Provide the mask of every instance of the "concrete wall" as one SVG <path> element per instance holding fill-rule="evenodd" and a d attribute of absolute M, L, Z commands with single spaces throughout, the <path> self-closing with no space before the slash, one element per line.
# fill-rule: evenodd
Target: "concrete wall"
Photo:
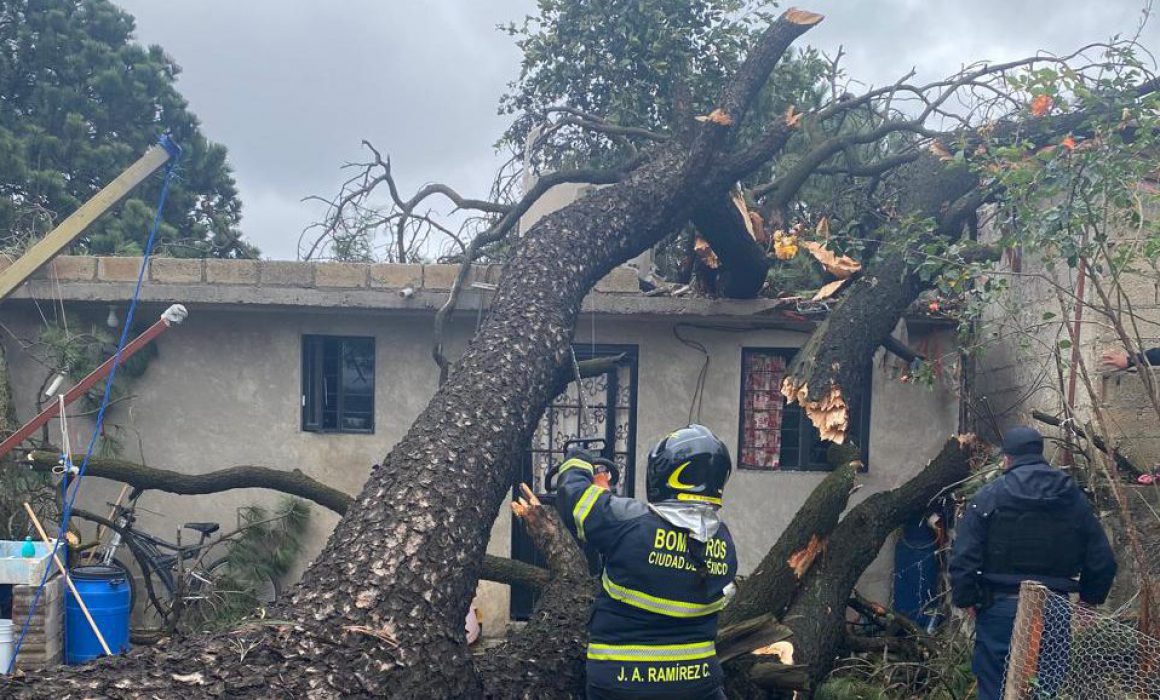
<path fill-rule="evenodd" d="M 437 373 L 430 357 L 431 318 L 429 314 L 308 309 L 282 310 L 212 306 L 192 309 L 189 319 L 157 340 L 158 354 L 143 377 L 132 384 L 133 400 L 116 406 L 109 419 L 120 427 L 124 458 L 198 474 L 241 463 L 301 470 L 351 494 L 357 493 L 368 471 L 404 433 L 435 390 Z M 673 324 L 699 320 L 683 317 L 583 315 L 576 341 L 638 345 L 639 351 L 638 430 L 636 492 L 642 495 L 645 458 L 652 441 L 685 422 L 704 355 L 674 340 Z M 925 463 L 957 427 L 958 409 L 954 392 L 942 387 L 932 390 L 894 381 L 887 362 L 877 361 L 874 374 L 869 467 L 855 500 L 902 483 Z M 301 338 L 302 334 L 370 335 L 376 338 L 376 427 L 374 435 L 308 433 L 300 430 Z M 743 574 L 756 565 L 824 473 L 738 471 L 729 485 L 724 513 L 738 541 Z M 711 356 L 700 420 L 720 435 L 736 455 L 742 347 L 797 347 L 806 339 L 803 333 L 757 327 L 769 321 L 733 321 L 734 332 L 684 327 L 682 334 L 703 343 Z M 183 497 L 149 492 L 140 505 L 162 516 L 143 513 L 140 524 L 170 538 L 179 523 L 196 519 L 233 523 L 238 506 L 272 502 L 274 497 L 260 490 L 237 490 L 209 497 Z M 22 418 L 33 414 L 32 400 L 46 372 L 11 336 L 5 336 Z M 488 583 L 480 592 L 488 632 L 500 631 L 508 609 L 508 587 Z M 4 308 L 4 324 L 25 341 L 34 339 L 43 322 L 33 307 Z M 892 555 L 888 550 L 865 576 L 865 592 L 880 599 L 889 596 Z M 337 517 L 316 506 L 308 544 L 310 556 L 322 547 Z M 86 482 L 83 502 L 97 508 L 117 495 L 119 485 L 94 479 Z M 505 556 L 510 553 L 510 517 L 504 508 L 497 519 L 489 551 Z M 450 352 L 458 353 L 474 328 L 475 313 L 457 317 L 449 332 Z M 102 324 L 108 312 L 107 305 L 69 302 L 67 308 L 89 322 Z M 82 444 L 89 436 L 78 420 L 74 444 Z M 154 317 L 162 307 L 154 303 L 142 309 L 142 317 Z"/>
<path fill-rule="evenodd" d="M 1059 349 L 1063 365 L 1058 367 L 1055 353 L 1061 340 L 1070 340 L 1066 325 L 1075 322 L 1076 302 L 1070 297 L 1078 292 L 1079 274 L 1061 262 L 1051 271 L 1040 257 L 1025 254 L 1017 268 L 1007 256 L 999 267 L 998 276 L 1009 284 L 1008 292 L 998 295 L 985 313 L 978 340 L 982 353 L 976 365 L 974 389 L 982 415 L 993 414 L 1000 428 L 1018 424 L 1036 425 L 1048 433 L 1053 432 L 1032 419 L 1031 412 L 1037 410 L 1053 415 L 1062 415 L 1073 370 L 1070 347 Z M 1102 305 L 1090 277 L 1086 280 L 1080 324 L 1079 357 L 1090 375 L 1095 393 L 1094 402 L 1104 410 L 1113 442 L 1135 456 L 1139 467 L 1160 463 L 1160 421 L 1138 373 L 1110 371 L 1100 365 L 1102 352 L 1123 347 L 1109 320 L 1097 311 Z M 1120 278 L 1126 302 L 1116 311 L 1131 337 L 1144 348 L 1160 346 L 1160 276 L 1153 261 L 1140 258 L 1133 271 Z M 1074 410 L 1081 423 L 1095 422 L 1093 400 L 1076 365 Z M 1111 230 L 1113 246 L 1139 246 L 1142 242 L 1135 230 Z M 996 240 L 999 232 L 984 229 L 979 236 L 984 243 Z M 982 423 L 979 427 L 985 434 L 990 427 Z M 1065 290 L 1062 306 L 1058 289 Z"/>

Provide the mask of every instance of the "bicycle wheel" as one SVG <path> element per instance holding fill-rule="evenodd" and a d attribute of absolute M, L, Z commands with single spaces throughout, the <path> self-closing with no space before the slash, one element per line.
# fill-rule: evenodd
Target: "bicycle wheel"
<path fill-rule="evenodd" d="M 203 631 L 233 626 L 275 602 L 280 594 L 280 587 L 276 580 L 257 572 L 234 572 L 227 558 L 220 558 L 201 570 L 191 570 L 186 577 L 187 583 L 181 620 L 181 626 L 188 631 Z"/>

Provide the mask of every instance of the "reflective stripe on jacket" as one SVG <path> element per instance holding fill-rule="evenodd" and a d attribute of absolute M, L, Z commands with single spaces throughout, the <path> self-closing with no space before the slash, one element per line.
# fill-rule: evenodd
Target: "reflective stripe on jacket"
<path fill-rule="evenodd" d="M 720 684 L 720 666 L 716 663 L 714 646 L 718 613 L 727 603 L 738 568 L 735 545 L 724 523 L 707 543 L 696 541 L 687 531 L 675 527 L 637 500 L 616 496 L 593 484 L 592 466 L 577 458 L 560 465 L 556 505 L 566 525 L 582 540 L 600 552 L 604 563 L 600 588 L 590 620 L 589 675 L 608 687 L 655 692 L 666 689 L 676 693 Z"/>

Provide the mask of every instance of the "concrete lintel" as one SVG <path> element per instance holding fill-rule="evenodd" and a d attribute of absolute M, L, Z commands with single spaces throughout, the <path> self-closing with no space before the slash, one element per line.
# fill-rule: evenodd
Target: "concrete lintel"
<path fill-rule="evenodd" d="M 432 313 L 446 301 L 447 292 L 418 290 L 408 299 L 391 289 L 330 289 L 212 284 L 173 284 L 151 283 L 143 286 L 140 297 L 143 302 L 180 303 L 192 306 L 273 307 L 311 309 L 371 310 Z M 767 299 L 737 300 L 694 298 L 651 297 L 636 295 L 593 293 L 585 299 L 581 313 L 620 316 L 675 316 L 761 318 L 776 326 L 787 327 L 797 325 L 775 313 L 778 301 Z M 60 282 L 59 291 L 65 301 L 111 303 L 128 301 L 132 295 L 134 284 L 113 282 Z M 482 304 L 486 310 L 490 302 L 492 292 L 468 289 L 461 294 L 457 310 L 464 312 L 477 312 Z M 12 294 L 11 300 L 38 298 L 56 295 L 47 280 L 32 280 Z"/>

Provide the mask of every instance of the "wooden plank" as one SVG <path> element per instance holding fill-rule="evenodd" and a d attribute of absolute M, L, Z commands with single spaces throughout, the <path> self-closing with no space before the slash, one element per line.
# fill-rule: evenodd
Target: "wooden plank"
<path fill-rule="evenodd" d="M 144 155 L 80 207 L 10 266 L 0 273 L 0 301 L 6 298 L 37 271 L 49 262 L 84 232 L 89 225 L 170 159 L 172 153 L 163 146 L 155 144 Z"/>

